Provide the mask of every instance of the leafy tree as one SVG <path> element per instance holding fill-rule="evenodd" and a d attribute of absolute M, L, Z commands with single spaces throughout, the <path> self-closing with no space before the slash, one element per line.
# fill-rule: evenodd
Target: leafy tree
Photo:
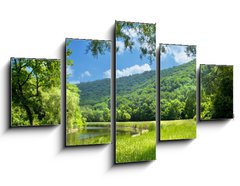
<path fill-rule="evenodd" d="M 111 46 L 111 41 L 101 40 L 92 40 L 89 44 L 86 49 L 86 53 L 91 52 L 92 56 L 97 57 L 99 56 L 97 55 L 104 55 L 106 51 L 107 52 L 108 51 L 109 53 Z"/>
<path fill-rule="evenodd" d="M 79 90 L 75 85 L 67 84 L 67 88 L 66 92 L 67 98 L 67 104 L 66 102 L 67 108 L 66 112 L 67 122 L 67 130 L 70 132 L 71 129 L 81 128 L 85 123 L 84 117 L 83 119 L 81 113 L 81 112 L 79 104 L 80 100 Z"/>
<path fill-rule="evenodd" d="M 66 126 L 68 132 L 71 132 L 71 129 L 78 129 L 84 126 L 85 122 L 86 122 L 86 118 L 83 118 L 82 115 L 80 107 L 80 91 L 76 85 L 70 84 L 68 81 L 66 87 L 67 88 L 66 93 L 67 98 L 66 108 L 67 126 L 67 128 Z M 66 42 L 66 66 L 72 66 L 74 62 L 74 61 L 69 59 L 72 53 L 72 50 L 70 46 L 72 39 L 67 39 Z M 72 74 L 67 74 L 67 78 L 68 77 Z"/>
<path fill-rule="evenodd" d="M 37 59 L 15 58 L 11 58 L 12 80 L 12 122 L 13 126 L 30 125 L 30 126 L 37 125 L 45 125 L 43 124 L 51 125 L 60 123 L 60 119 L 52 119 L 60 116 L 60 93 L 53 98 L 51 98 L 51 101 L 55 102 L 54 108 L 50 108 L 50 111 L 47 112 L 47 106 L 49 109 L 50 106 L 48 98 L 50 95 L 49 90 L 54 89 L 60 91 L 60 60 Z M 17 123 L 15 116 L 21 116 L 19 115 L 25 116 L 21 119 L 23 120 L 19 119 Z M 14 113 L 15 112 L 22 111 L 26 113 L 18 114 Z M 26 124 L 26 120 L 28 120 L 28 124 Z"/>
<path fill-rule="evenodd" d="M 233 116 L 233 66 L 229 66 L 205 65 L 201 65 L 201 78 L 200 76 L 201 82 L 201 119 L 210 120 L 208 119 L 228 118 L 232 118 Z"/>
<path fill-rule="evenodd" d="M 151 63 L 155 60 L 156 46 L 155 41 L 156 43 L 156 38 L 155 34 L 156 30 L 156 24 L 138 23 L 130 22 L 126 22 L 116 21 L 115 28 L 115 36 L 117 41 L 123 41 L 125 50 L 129 50 L 132 51 L 134 47 L 138 47 L 140 51 L 140 58 L 146 57 L 149 61 L 149 63 Z M 89 44 L 86 51 L 88 52 L 91 51 L 92 55 L 96 57 L 100 54 L 104 54 L 105 51 L 109 51 L 110 49 L 110 43 L 103 43 L 99 41 L 93 41 L 89 43 Z M 119 51 L 119 47 L 117 47 L 116 49 L 117 53 Z M 136 33 L 136 35 L 132 36 L 131 33 Z"/>

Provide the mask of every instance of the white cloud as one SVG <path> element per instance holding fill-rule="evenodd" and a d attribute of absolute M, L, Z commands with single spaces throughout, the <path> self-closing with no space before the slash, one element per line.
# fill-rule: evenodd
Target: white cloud
<path fill-rule="evenodd" d="M 71 67 L 72 66 L 67 66 L 67 74 L 69 74 L 73 75 L 74 71 Z"/>
<path fill-rule="evenodd" d="M 122 54 L 123 53 L 125 48 L 124 43 L 123 41 L 116 41 L 116 46 L 118 49 L 118 54 Z"/>
<path fill-rule="evenodd" d="M 103 73 L 103 77 L 106 78 L 111 78 L 111 70 L 110 69 L 108 70 Z"/>
<path fill-rule="evenodd" d="M 174 45 L 166 47 L 167 51 L 167 54 L 172 55 L 173 55 L 173 58 L 174 56 L 176 62 L 179 64 L 183 64 L 190 61 L 194 59 L 196 57 L 188 56 L 185 51 L 186 50 L 186 46 L 172 46 Z M 163 57 L 165 57 L 164 55 Z"/>
<path fill-rule="evenodd" d="M 135 65 L 121 70 L 117 69 L 116 72 L 116 78 L 118 78 L 132 75 L 136 74 L 140 74 L 146 71 L 150 71 L 151 69 L 150 65 L 148 64 L 142 64 L 144 65 L 139 66 L 141 65 Z M 104 73 L 104 77 L 106 78 L 110 78 L 111 76 L 111 71 L 109 70 L 105 72 Z"/>
<path fill-rule="evenodd" d="M 81 74 L 82 79 L 83 78 L 86 77 L 90 77 L 91 75 L 89 71 L 85 71 L 85 72 Z"/>
<path fill-rule="evenodd" d="M 140 45 L 138 39 L 137 31 L 135 29 L 131 28 L 129 29 L 123 29 L 122 32 L 130 37 L 134 43 L 133 48 L 133 49 L 137 49 L 139 50 Z M 117 54 L 122 54 L 124 52 L 125 48 L 124 42 L 122 41 L 118 41 L 120 40 L 116 41 L 116 47 L 118 47 L 118 51 Z M 126 50 L 130 50 L 128 49 L 130 48 L 126 49 Z"/>
<path fill-rule="evenodd" d="M 131 28 L 129 29 L 123 29 L 122 32 L 127 35 L 133 38 L 136 38 L 137 36 L 137 31 L 135 29 Z"/>

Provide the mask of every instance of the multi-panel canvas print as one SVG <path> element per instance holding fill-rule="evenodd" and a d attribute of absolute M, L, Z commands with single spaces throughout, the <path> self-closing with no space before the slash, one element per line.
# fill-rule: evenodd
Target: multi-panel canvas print
<path fill-rule="evenodd" d="M 111 121 L 110 123 L 111 105 L 110 95 L 111 69 L 111 57 L 110 53 L 111 47 L 111 41 L 103 40 L 93 40 L 71 39 L 66 39 L 66 146 L 90 145 L 103 144 L 107 144 L 111 142 L 110 135 Z"/>
<path fill-rule="evenodd" d="M 200 120 L 207 120 L 228 119 L 233 118 L 233 66 L 219 65 L 201 65 L 200 68 Z"/>
<path fill-rule="evenodd" d="M 160 44 L 160 140 L 172 140 L 191 139 L 196 138 L 196 47 L 197 46 L 164 44 Z"/>
<path fill-rule="evenodd" d="M 56 125 L 60 124 L 61 120 L 61 80 L 60 76 L 61 70 L 61 65 L 60 60 L 56 59 L 45 59 L 23 58 L 10 58 L 11 68 L 11 127 L 44 126 L 49 126 Z"/>
<path fill-rule="evenodd" d="M 155 50 L 155 42 L 156 37 L 155 35 L 156 25 L 154 24 L 137 23 L 116 21 L 115 25 L 116 59 L 116 108 L 115 160 L 115 163 L 124 163 L 146 161 L 155 160 L 156 156 L 156 124 L 155 120 L 156 110 L 156 73 Z"/>

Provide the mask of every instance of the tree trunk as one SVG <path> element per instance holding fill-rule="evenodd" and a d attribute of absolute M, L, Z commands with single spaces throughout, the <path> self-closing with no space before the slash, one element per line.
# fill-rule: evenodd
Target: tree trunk
<path fill-rule="evenodd" d="M 24 105 L 24 107 L 27 113 L 29 121 L 30 126 L 33 126 L 33 117 L 32 113 L 30 109 L 27 105 Z"/>

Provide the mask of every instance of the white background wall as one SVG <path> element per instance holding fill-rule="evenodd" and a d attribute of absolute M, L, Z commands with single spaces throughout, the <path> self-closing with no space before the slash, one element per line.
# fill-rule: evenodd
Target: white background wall
<path fill-rule="evenodd" d="M 174 0 L 139 0 L 134 2 L 129 0 L 109 1 L 89 1 L 72 0 L 64 1 L 58 0 L 54 1 L 44 0 L 37 1 L 25 0 L 8 0 L 0 3 L 0 111 L 0 184 L 5 186 L 12 185 L 36 186 L 53 185 L 142 185 L 178 185 L 190 186 L 223 185 L 240 186 L 240 122 L 240 97 L 240 87 L 239 83 L 240 65 L 239 56 L 240 52 L 239 1 L 227 0 L 210 1 Z M 65 37 L 111 39 L 111 33 L 115 20 L 150 22 L 157 22 L 157 43 L 197 44 L 198 59 L 198 66 L 202 63 L 230 64 L 234 66 L 234 101 L 235 119 L 227 122 L 212 122 L 198 123 L 197 139 L 192 141 L 158 143 L 157 148 L 157 160 L 152 162 L 117 166 L 112 166 L 112 158 L 113 150 L 111 145 L 73 148 L 67 149 L 62 147 L 63 143 L 63 125 L 51 128 L 40 128 L 8 129 L 9 105 L 9 94 L 8 90 L 9 84 L 8 76 L 9 60 L 11 56 L 18 57 L 63 58 L 63 46 Z"/>

